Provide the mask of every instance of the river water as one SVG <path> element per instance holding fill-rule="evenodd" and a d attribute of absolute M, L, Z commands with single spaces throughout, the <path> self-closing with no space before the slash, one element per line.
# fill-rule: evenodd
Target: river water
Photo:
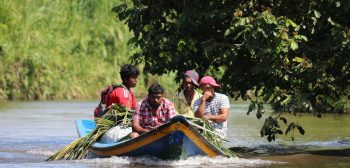
<path fill-rule="evenodd" d="M 287 168 L 302 167 L 308 167 L 315 168 L 324 167 L 345 168 L 350 167 L 350 115 L 341 115 L 331 114 L 323 115 L 321 119 L 305 114 L 301 118 L 288 115 L 287 118 L 291 121 L 300 123 L 306 131 L 304 137 L 295 131 L 295 141 L 291 141 L 291 136 L 286 136 L 282 135 L 274 142 L 268 142 L 265 138 L 261 138 L 259 131 L 264 120 L 257 120 L 253 113 L 252 117 L 246 115 L 247 108 L 247 104 L 231 104 L 229 123 L 229 130 L 227 146 L 238 153 L 239 157 L 233 158 L 215 157 L 217 158 L 199 157 L 194 157 L 179 161 L 159 160 L 155 158 L 139 157 L 140 158 L 119 157 L 115 157 L 104 159 L 89 159 L 70 161 L 64 161 L 46 162 L 45 160 L 57 150 L 70 143 L 78 137 L 75 129 L 74 120 L 80 118 L 91 118 L 94 107 L 97 102 L 74 102 L 12 102 L 0 103 L 0 167 L 76 167 L 80 168 L 99 167 L 107 168 L 112 167 L 192 167 L 283 167 Z"/>

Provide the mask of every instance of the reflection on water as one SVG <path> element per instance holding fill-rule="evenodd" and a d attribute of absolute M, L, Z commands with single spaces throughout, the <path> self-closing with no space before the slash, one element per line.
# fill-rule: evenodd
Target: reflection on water
<path fill-rule="evenodd" d="M 74 124 L 74 120 L 80 118 L 91 118 L 93 109 L 96 102 L 12 102 L 8 103 L 0 103 L 0 167 L 134 167 L 178 167 L 271 167 L 350 167 L 350 122 L 349 124 L 350 115 L 334 115 L 328 114 L 319 119 L 306 114 L 297 121 L 303 126 L 307 133 L 303 136 L 295 134 L 296 141 L 291 141 L 289 136 L 282 135 L 274 142 L 269 143 L 265 138 L 261 138 L 259 132 L 263 120 L 258 120 L 253 116 L 246 116 L 247 104 L 233 104 L 230 111 L 228 140 L 227 145 L 241 156 L 237 158 L 222 158 L 194 157 L 179 161 L 167 161 L 144 157 L 139 158 L 119 157 L 115 157 L 103 159 L 91 159 L 72 161 L 45 162 L 44 160 L 58 149 L 68 144 L 77 138 L 77 135 Z M 291 116 L 287 116 L 290 121 L 296 122 L 298 118 Z"/>

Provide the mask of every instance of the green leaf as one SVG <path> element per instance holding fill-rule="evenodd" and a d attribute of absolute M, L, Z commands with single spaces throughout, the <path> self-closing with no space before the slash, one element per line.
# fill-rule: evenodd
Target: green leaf
<path fill-rule="evenodd" d="M 263 127 L 260 131 L 261 138 L 262 137 L 265 135 L 265 129 Z"/>
<path fill-rule="evenodd" d="M 252 111 L 253 110 L 257 107 L 255 107 L 255 103 L 253 101 L 249 106 L 247 114 L 248 116 Z"/>
<path fill-rule="evenodd" d="M 272 138 L 270 134 L 267 138 L 267 139 L 270 143 L 272 140 Z"/>
<path fill-rule="evenodd" d="M 224 34 L 225 37 L 229 35 L 233 32 L 233 29 L 231 28 L 228 29 L 227 28 Z"/>
<path fill-rule="evenodd" d="M 314 14 L 316 18 L 320 18 L 321 17 L 321 13 L 316 10 L 314 10 Z"/>
<path fill-rule="evenodd" d="M 340 25 L 332 20 L 331 17 L 328 17 L 327 21 L 332 25 L 338 27 L 340 27 Z"/>
<path fill-rule="evenodd" d="M 311 24 L 316 25 L 317 21 L 318 21 L 316 17 L 311 17 L 311 20 L 313 20 L 313 23 Z"/>
<path fill-rule="evenodd" d="M 259 120 L 262 116 L 262 111 L 261 110 L 257 110 L 256 115 L 256 116 Z"/>
<path fill-rule="evenodd" d="M 340 1 L 337 1 L 336 3 L 336 7 L 340 7 L 341 6 Z"/>
<path fill-rule="evenodd" d="M 284 99 L 281 103 L 281 105 L 286 105 L 291 102 L 292 98 L 292 96 L 288 95 L 287 98 Z"/>
<path fill-rule="evenodd" d="M 280 117 L 280 120 L 282 120 L 284 124 L 287 124 L 287 119 L 283 117 Z"/>
<path fill-rule="evenodd" d="M 281 35 L 281 39 L 288 39 L 288 34 L 285 32 L 284 31 Z"/>
<path fill-rule="evenodd" d="M 300 36 L 304 41 L 308 41 L 308 38 L 306 36 L 300 35 Z"/>
<path fill-rule="evenodd" d="M 290 19 L 287 19 L 287 22 L 291 25 L 293 26 L 291 27 L 295 27 L 293 28 L 297 27 L 297 24 Z"/>
<path fill-rule="evenodd" d="M 290 123 L 292 124 L 289 124 L 285 132 L 285 136 L 286 135 L 292 130 L 295 128 L 295 124 L 294 123 Z"/>
<path fill-rule="evenodd" d="M 153 26 L 149 24 L 148 24 L 143 27 L 143 28 L 145 32 L 147 32 L 151 30 L 152 30 Z"/>
<path fill-rule="evenodd" d="M 291 45 L 290 46 L 292 50 L 296 50 L 298 48 L 298 44 L 293 40 L 291 40 Z"/>
<path fill-rule="evenodd" d="M 299 125 L 298 124 L 297 129 L 298 129 L 300 134 L 304 135 L 305 133 L 304 129 Z"/>
<path fill-rule="evenodd" d="M 283 135 L 283 131 L 281 130 L 276 130 L 277 133 L 281 135 L 282 133 Z"/>
<path fill-rule="evenodd" d="M 328 17 L 327 20 L 331 25 L 335 25 L 335 22 L 330 18 L 332 17 Z"/>
<path fill-rule="evenodd" d="M 179 51 L 183 51 L 184 47 L 186 46 L 186 42 L 184 40 L 180 40 L 177 45 L 178 52 Z"/>
<path fill-rule="evenodd" d="M 304 58 L 296 57 L 294 58 L 293 59 L 294 62 L 298 62 L 299 63 L 304 62 Z"/>

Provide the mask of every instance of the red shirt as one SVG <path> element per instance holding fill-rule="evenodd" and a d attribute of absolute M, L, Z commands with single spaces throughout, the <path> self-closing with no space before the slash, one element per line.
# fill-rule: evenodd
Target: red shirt
<path fill-rule="evenodd" d="M 107 107 L 109 107 L 112 103 L 116 104 L 120 104 L 124 106 L 128 107 L 134 110 L 136 109 L 136 99 L 134 94 L 132 90 L 128 90 L 127 88 L 122 86 L 123 87 L 119 87 L 113 90 L 109 97 L 110 98 L 106 97 L 106 99 L 108 99 L 107 103 Z"/>
<path fill-rule="evenodd" d="M 147 99 L 141 100 L 138 104 L 137 108 L 133 115 L 133 120 L 139 120 L 140 126 L 143 128 L 147 129 L 151 129 L 157 126 L 165 123 L 171 119 L 172 117 L 176 116 L 176 112 L 173 103 L 167 99 L 163 98 L 162 102 L 156 111 L 157 112 L 153 112 Z"/>

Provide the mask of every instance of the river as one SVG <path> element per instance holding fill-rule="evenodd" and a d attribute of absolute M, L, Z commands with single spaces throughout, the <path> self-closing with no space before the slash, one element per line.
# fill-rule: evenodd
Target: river
<path fill-rule="evenodd" d="M 317 168 L 322 167 L 345 168 L 350 167 L 350 115 L 324 114 L 321 119 L 312 116 L 308 114 L 304 114 L 301 118 L 290 115 L 285 116 L 291 121 L 298 121 L 306 131 L 304 137 L 295 131 L 295 141 L 291 141 L 291 135 L 281 135 L 275 142 L 268 142 L 265 138 L 261 138 L 259 131 L 264 120 L 257 120 L 254 114 L 247 116 L 246 113 L 248 104 L 232 104 L 230 109 L 228 141 L 226 145 L 238 153 L 240 157 L 234 158 L 227 158 L 221 157 L 211 158 L 200 156 L 178 161 L 160 160 L 153 158 L 142 157 L 138 158 L 120 157 L 115 157 L 104 159 L 89 159 L 70 161 L 62 161 L 46 162 L 45 160 L 57 150 L 70 143 L 78 137 L 75 129 L 74 120 L 80 118 L 91 118 L 94 107 L 97 102 L 86 102 L 72 101 L 52 102 L 49 101 L 45 102 L 6 102 L 0 103 L 0 167 L 76 167 L 80 168 L 99 167 L 103 168 L 112 167 L 181 167 L 268 167 L 282 167 L 289 168 L 300 167 Z"/>

